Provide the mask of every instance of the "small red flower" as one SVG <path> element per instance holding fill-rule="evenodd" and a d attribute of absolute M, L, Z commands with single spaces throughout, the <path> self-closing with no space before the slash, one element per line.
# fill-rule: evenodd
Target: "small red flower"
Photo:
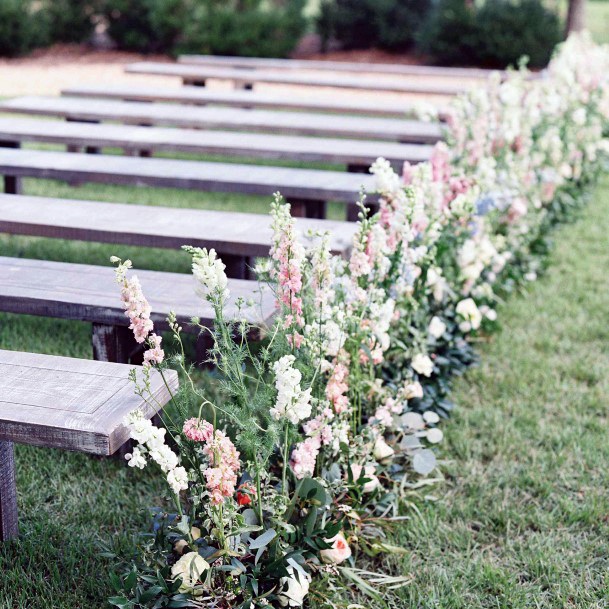
<path fill-rule="evenodd" d="M 256 497 L 256 490 L 251 482 L 246 482 L 240 486 L 237 491 L 236 496 L 237 503 L 241 506 L 246 506 L 251 504 L 252 499 Z"/>

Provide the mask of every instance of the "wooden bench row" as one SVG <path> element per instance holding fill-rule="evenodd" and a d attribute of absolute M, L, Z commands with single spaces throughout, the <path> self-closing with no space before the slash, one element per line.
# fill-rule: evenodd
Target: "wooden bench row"
<path fill-rule="evenodd" d="M 229 277 L 245 279 L 250 276 L 248 271 L 256 257 L 267 257 L 272 244 L 271 217 L 267 214 L 257 214 L 125 204 L 0 194 L 0 232 L 20 235 L 112 243 L 121 245 L 178 249 L 186 244 L 198 247 L 214 248 L 226 264 Z M 296 232 L 301 238 L 310 233 L 329 232 L 329 245 L 334 254 L 346 257 L 350 251 L 356 227 L 354 223 L 325 220 L 298 218 L 296 222 Z"/>
<path fill-rule="evenodd" d="M 405 161 L 418 163 L 429 159 L 433 147 L 427 145 L 377 141 L 319 138 L 219 131 L 211 131 L 71 122 L 34 119 L 0 118 L 0 145 L 33 142 L 51 143 L 65 145 L 73 151 L 87 148 L 97 150 L 110 147 L 123 149 L 128 154 L 141 154 L 147 156 L 155 152 L 179 152 L 199 154 L 215 154 L 238 157 L 322 162 L 342 164 L 365 171 L 379 157 L 384 157 L 398 167 Z"/>
<path fill-rule="evenodd" d="M 300 74 L 289 71 L 251 70 L 198 65 L 152 62 L 138 62 L 125 67 L 127 73 L 180 77 L 185 84 L 205 85 L 207 80 L 225 80 L 233 82 L 237 87 L 251 87 L 256 83 L 291 85 L 303 87 L 326 87 L 381 92 L 415 93 L 425 95 L 456 95 L 467 91 L 471 86 L 461 83 L 446 83 L 424 82 L 416 77 L 406 80 L 402 78 L 370 78 L 339 74 Z"/>
<path fill-rule="evenodd" d="M 199 107 L 137 102 L 128 102 L 60 97 L 25 96 L 0 102 L 0 112 L 53 116 L 80 121 L 106 121 L 142 125 L 161 125 L 197 129 L 226 129 L 238 131 L 258 131 L 285 134 L 374 139 L 411 143 L 434 143 L 443 138 L 441 125 L 410 120 L 371 117 L 335 116 L 307 113 L 282 112 L 215 107 Z"/>
<path fill-rule="evenodd" d="M 121 304 L 113 268 L 53 261 L 0 257 L 0 310 L 5 312 L 90 322 L 92 326 L 92 341 L 94 360 L 120 362 L 138 361 L 141 351 L 127 327 L 129 323 Z M 211 327 L 215 315 L 209 303 L 196 294 L 194 279 L 190 274 L 138 270 L 137 274 L 152 308 L 152 319 L 160 330 L 167 329 L 166 319 L 170 311 L 174 311 L 185 332 L 198 332 L 189 322 L 194 317 L 198 317 L 204 326 Z M 275 313 L 275 300 L 271 291 L 253 280 L 230 279 L 228 287 L 231 293 L 226 310 L 227 318 L 243 318 L 254 324 L 267 324 Z M 239 310 L 236 303 L 240 299 L 254 302 L 254 306 Z"/>
<path fill-rule="evenodd" d="M 189 54 L 178 57 L 179 63 L 196 65 L 245 69 L 297 70 L 330 71 L 334 73 L 365 73 L 406 76 L 464 78 L 488 78 L 494 71 L 485 69 L 400 64 L 396 63 L 373 63 L 354 61 L 302 60 L 290 59 L 264 58 Z"/>
<path fill-rule="evenodd" d="M 321 218 L 325 217 L 325 206 L 327 201 L 345 202 L 352 211 L 362 189 L 369 193 L 374 193 L 375 181 L 374 176 L 333 171 L 329 171 L 167 159 L 129 157 L 0 148 L 0 174 L 4 176 L 5 193 L 19 194 L 20 178 L 29 177 L 62 180 L 79 183 L 84 182 L 197 190 L 209 192 L 225 192 L 269 196 L 279 190 L 292 203 L 294 215 Z"/>
<path fill-rule="evenodd" d="M 177 373 L 168 369 L 163 378 L 154 370 L 150 376 L 150 388 L 155 400 L 147 400 L 135 394 L 133 386 L 129 379 L 130 366 L 112 363 L 37 354 L 0 350 L 0 541 L 6 541 L 18 535 L 17 495 L 13 443 L 18 443 L 77 451 L 100 455 L 112 455 L 128 440 L 129 432 L 122 422 L 127 414 L 138 409 L 148 418 L 153 417 L 171 398 L 170 391 L 176 391 L 178 384 Z"/>
<path fill-rule="evenodd" d="M 291 95 L 263 92 L 239 90 L 228 90 L 216 88 L 204 88 L 191 86 L 167 87 L 144 85 L 121 85 L 83 85 L 70 87 L 63 90 L 62 95 L 72 97 L 96 98 L 145 102 L 169 102 L 182 104 L 227 106 L 241 108 L 258 108 L 288 111 L 302 111 L 379 116 L 384 117 L 402 118 L 409 112 L 415 111 L 415 106 L 405 101 L 394 101 L 385 99 L 363 100 L 349 96 L 311 95 Z M 446 116 L 446 109 L 439 107 L 440 119 Z"/>

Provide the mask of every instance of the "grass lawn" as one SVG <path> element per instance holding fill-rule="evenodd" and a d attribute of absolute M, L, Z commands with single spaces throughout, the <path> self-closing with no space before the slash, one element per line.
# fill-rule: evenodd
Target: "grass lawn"
<path fill-rule="evenodd" d="M 403 591 L 394 605 L 401 608 L 603 608 L 609 595 L 607 541 L 609 534 L 609 484 L 606 400 L 609 395 L 609 290 L 605 281 L 609 259 L 609 182 L 604 182 L 577 223 L 559 229 L 550 273 L 525 294 L 500 307 L 504 330 L 482 348 L 482 364 L 457 384 L 456 396 L 461 408 L 444 428 L 447 439 L 443 447 L 447 483 L 436 491 L 439 501 L 426 505 L 395 541 L 410 550 L 400 571 L 414 574 L 414 583 Z M 156 505 L 161 487 L 149 472 L 135 472 L 111 460 L 100 460 L 76 454 L 17 446 L 21 538 L 0 548 L 0 609 L 94 609 L 104 607 L 109 588 L 107 561 L 100 557 L 95 541 L 112 539 L 128 548 L 132 534 L 146 523 L 145 507 Z M 177 252 L 149 250 L 3 236 L 0 241 L 2 255 L 50 258 L 104 264 L 111 252 L 131 256 L 139 267 L 188 271 L 188 258 Z M 90 357 L 89 324 L 0 314 L 0 348 Z M 72 189 L 49 182 L 26 181 L 27 193 L 188 206 L 207 206 L 208 195 L 170 191 L 90 186 Z M 227 207 L 266 210 L 267 200 L 226 197 Z"/>

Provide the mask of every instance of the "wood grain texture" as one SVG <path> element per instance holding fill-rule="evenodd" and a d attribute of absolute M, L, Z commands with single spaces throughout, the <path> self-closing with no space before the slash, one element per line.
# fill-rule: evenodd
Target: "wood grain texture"
<path fill-rule="evenodd" d="M 333 116 L 320 114 L 214 107 L 194 107 L 190 105 L 162 104 L 96 99 L 85 99 L 66 97 L 50 97 L 28 96 L 0 102 L 0 111 L 37 115 L 58 116 L 75 120 L 113 121 L 138 125 L 144 123 L 189 128 L 271 132 L 275 134 L 290 134 L 387 140 L 397 142 L 434 143 L 442 138 L 442 130 L 439 124 L 404 119 L 350 116 Z"/>
<path fill-rule="evenodd" d="M 73 450 L 102 455 L 112 455 L 128 438 L 128 432 L 123 423 L 124 417 L 133 410 L 140 408 L 149 419 L 170 400 L 170 393 L 162 378 L 156 371 L 152 371 L 150 380 L 153 399 L 146 401 L 136 394 L 127 374 L 133 367 L 128 365 L 37 354 L 0 350 L 0 440 L 5 441 Z M 177 389 L 178 377 L 174 371 L 166 371 L 165 378 L 172 392 Z"/>
<path fill-rule="evenodd" d="M 18 521 L 17 498 L 13 443 L 9 441 L 0 440 L 0 542 L 15 538 L 18 534 Z M 0 431 L 2 424 L 0 421 Z"/>
<path fill-rule="evenodd" d="M 39 178 L 140 186 L 174 188 L 212 192 L 226 192 L 270 196 L 279 190 L 287 199 L 294 198 L 316 201 L 332 200 L 349 203 L 356 201 L 362 188 L 369 193 L 375 193 L 375 178 L 371 176 L 332 171 L 302 169 L 152 158 L 148 159 L 110 155 L 96 155 L 28 150 L 15 150 L 0 148 L 0 175 L 22 177 L 26 176 Z"/>
<path fill-rule="evenodd" d="M 126 326 L 129 322 L 124 313 L 112 268 L 59 262 L 0 257 L 0 311 L 86 321 L 99 324 Z M 195 293 L 195 283 L 192 275 L 139 270 L 136 274 L 152 307 L 151 318 L 159 329 L 167 328 L 166 318 L 170 311 L 174 310 L 185 332 L 198 332 L 188 323 L 192 317 L 199 317 L 203 325 L 211 326 L 214 316 L 210 304 Z M 231 294 L 225 312 L 227 318 L 245 318 L 251 323 L 265 325 L 272 319 L 275 311 L 274 297 L 270 289 L 253 281 L 231 279 L 228 286 Z M 255 301 L 253 306 L 239 310 L 237 303 L 239 299 Z"/>
<path fill-rule="evenodd" d="M 227 67 L 227 68 L 199 65 L 146 62 L 137 62 L 126 66 L 126 72 L 137 74 L 176 76 L 188 81 L 201 81 L 210 79 L 229 80 L 238 83 L 267 83 L 317 87 L 345 88 L 349 89 L 443 95 L 456 95 L 468 90 L 472 87 L 460 82 L 440 83 L 424 81 L 415 77 L 409 79 L 399 78 L 353 76 L 341 74 L 304 74 L 285 71 L 246 70 Z"/>
<path fill-rule="evenodd" d="M 406 101 L 395 101 L 383 99 L 377 99 L 372 102 L 368 100 L 362 100 L 348 96 L 331 96 L 327 94 L 291 95 L 253 91 L 213 89 L 189 86 L 167 87 L 122 84 L 105 86 L 93 85 L 72 86 L 61 91 L 64 96 L 108 99 L 147 102 L 170 102 L 183 104 L 227 106 L 241 108 L 255 108 L 347 114 L 354 114 L 398 118 L 404 118 L 407 113 L 415 110 L 414 106 Z M 439 106 L 440 119 L 446 118 L 447 110 Z"/>
<path fill-rule="evenodd" d="M 226 67 L 248 69 L 297 70 L 329 71 L 337 73 L 364 73 L 409 76 L 436 76 L 454 78 L 488 78 L 495 71 L 486 69 L 399 64 L 339 61 L 285 59 L 248 57 L 223 56 L 192 54 L 185 54 L 178 57 L 178 62 L 183 64 Z"/>
<path fill-rule="evenodd" d="M 8 195 L 0 194 L 0 232 L 32 236 L 82 240 L 136 246 L 172 248 L 176 249 L 186 244 L 198 247 L 214 248 L 218 253 L 244 257 L 268 256 L 272 241 L 271 217 L 267 215 L 151 206 L 135 206 L 126 204 Z M 310 232 L 327 232 L 331 235 L 329 243 L 332 253 L 343 256 L 348 256 L 356 228 L 352 223 L 336 221 L 297 218 L 296 233 L 302 238 Z"/>
<path fill-rule="evenodd" d="M 417 163 L 429 160 L 432 150 L 431 145 L 357 140 L 218 131 L 202 131 L 187 129 L 65 122 L 34 119 L 0 118 L 0 140 L 19 143 L 30 142 L 52 143 L 77 148 L 86 147 L 89 153 L 108 146 L 128 149 L 131 154 L 144 149 L 148 152 L 181 152 L 201 154 L 217 154 L 229 156 L 302 161 L 315 161 L 342 164 L 358 164 L 369 166 L 379 157 L 387 158 L 398 169 L 406 161 Z"/>

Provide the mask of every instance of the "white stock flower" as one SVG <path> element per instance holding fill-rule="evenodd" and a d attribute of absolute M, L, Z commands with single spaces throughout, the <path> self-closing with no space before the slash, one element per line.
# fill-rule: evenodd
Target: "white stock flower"
<path fill-rule="evenodd" d="M 181 557 L 173 566 L 171 570 L 171 574 L 174 581 L 179 578 L 182 582 L 179 591 L 183 593 L 192 591 L 197 582 L 201 580 L 202 575 L 211 567 L 197 552 L 190 552 Z"/>
<path fill-rule="evenodd" d="M 310 417 L 312 408 L 310 403 L 311 393 L 311 389 L 301 390 L 300 384 L 302 377 L 301 372 L 292 366 L 295 360 L 294 355 L 285 355 L 273 364 L 273 369 L 276 376 L 275 385 L 278 392 L 275 405 L 270 411 L 272 416 L 277 420 L 287 418 L 291 423 L 296 424 L 300 421 Z"/>
<path fill-rule="evenodd" d="M 168 472 L 167 477 L 167 481 L 169 485 L 173 491 L 176 495 L 180 493 L 180 491 L 186 490 L 188 487 L 188 476 L 186 471 L 184 467 L 178 466 Z"/>
<path fill-rule="evenodd" d="M 197 292 L 202 298 L 207 298 L 211 295 L 217 295 L 224 299 L 228 298 L 230 293 L 227 286 L 228 282 L 225 270 L 225 264 L 218 258 L 214 249 L 207 250 L 206 248 L 185 248 L 188 252 L 192 254 L 192 272 L 197 284 Z"/>
<path fill-rule="evenodd" d="M 434 316 L 431 320 L 428 329 L 430 335 L 437 339 L 443 335 L 447 328 L 446 324 L 438 317 Z"/>
<path fill-rule="evenodd" d="M 433 371 L 433 363 L 431 359 L 426 355 L 419 353 L 412 358 L 411 366 L 417 373 L 427 377 L 430 377 Z"/>
<path fill-rule="evenodd" d="M 147 463 L 144 454 L 140 448 L 136 446 L 130 454 L 125 454 L 125 459 L 127 460 L 130 467 L 136 467 L 143 470 Z"/>

